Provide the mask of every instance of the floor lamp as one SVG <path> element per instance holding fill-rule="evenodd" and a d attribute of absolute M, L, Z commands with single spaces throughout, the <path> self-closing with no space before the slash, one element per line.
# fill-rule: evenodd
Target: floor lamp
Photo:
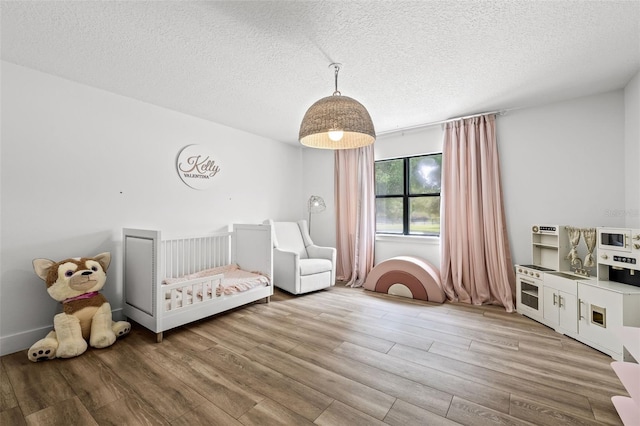
<path fill-rule="evenodd" d="M 311 213 L 319 213 L 325 210 L 326 206 L 324 201 L 322 197 L 313 195 L 308 199 L 308 222 L 309 232 L 311 235 Z"/>

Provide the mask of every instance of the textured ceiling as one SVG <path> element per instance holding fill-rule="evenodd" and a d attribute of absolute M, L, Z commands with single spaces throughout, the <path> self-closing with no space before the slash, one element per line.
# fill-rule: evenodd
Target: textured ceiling
<path fill-rule="evenodd" d="M 328 64 L 340 61 L 339 91 L 365 104 L 379 133 L 484 111 L 525 107 L 622 88 L 640 68 L 640 1 L 379 1 L 357 2 L 327 1 L 160 1 L 1 1 L 2 34 L 1 55 L 3 60 L 281 141 L 296 143 L 300 120 L 311 103 L 333 92 L 333 71 Z"/>

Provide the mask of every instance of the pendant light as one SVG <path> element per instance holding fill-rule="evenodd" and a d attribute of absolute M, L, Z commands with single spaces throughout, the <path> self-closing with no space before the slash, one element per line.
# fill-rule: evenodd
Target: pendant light
<path fill-rule="evenodd" d="M 375 140 L 376 136 L 374 127 L 369 114 L 365 107 L 353 98 L 342 96 L 338 89 L 338 74 L 341 64 L 333 63 L 329 65 L 335 69 L 335 90 L 332 96 L 324 97 L 313 104 L 305 114 L 300 127 L 299 140 L 302 145 L 323 149 L 351 149 L 371 145 Z"/>

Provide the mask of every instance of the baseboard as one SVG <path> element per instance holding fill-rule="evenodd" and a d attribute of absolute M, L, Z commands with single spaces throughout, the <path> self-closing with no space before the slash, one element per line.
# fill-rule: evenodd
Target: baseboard
<path fill-rule="evenodd" d="M 49 331 L 53 330 L 53 324 L 46 326 L 22 332 L 7 336 L 0 337 L 0 356 L 6 355 L 25 350 L 32 346 L 37 341 L 45 337 Z M 114 321 L 122 320 L 124 317 L 122 308 L 112 310 L 112 316 Z"/>
<path fill-rule="evenodd" d="M 37 341 L 45 337 L 53 328 L 53 323 L 51 325 L 18 333 L 12 335 L 0 337 L 0 356 L 2 356 L 28 349 L 32 345 Z"/>
<path fill-rule="evenodd" d="M 125 316 L 124 318 L 123 308 L 118 308 L 116 309 L 112 309 L 112 319 L 113 321 L 117 321 L 126 320 Z"/>

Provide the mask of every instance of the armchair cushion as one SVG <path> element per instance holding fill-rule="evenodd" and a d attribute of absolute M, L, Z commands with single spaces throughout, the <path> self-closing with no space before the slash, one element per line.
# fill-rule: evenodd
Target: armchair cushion
<path fill-rule="evenodd" d="M 300 275 L 303 276 L 315 274 L 330 271 L 332 270 L 332 264 L 330 260 L 324 259 L 300 259 L 299 262 L 300 271 Z"/>

